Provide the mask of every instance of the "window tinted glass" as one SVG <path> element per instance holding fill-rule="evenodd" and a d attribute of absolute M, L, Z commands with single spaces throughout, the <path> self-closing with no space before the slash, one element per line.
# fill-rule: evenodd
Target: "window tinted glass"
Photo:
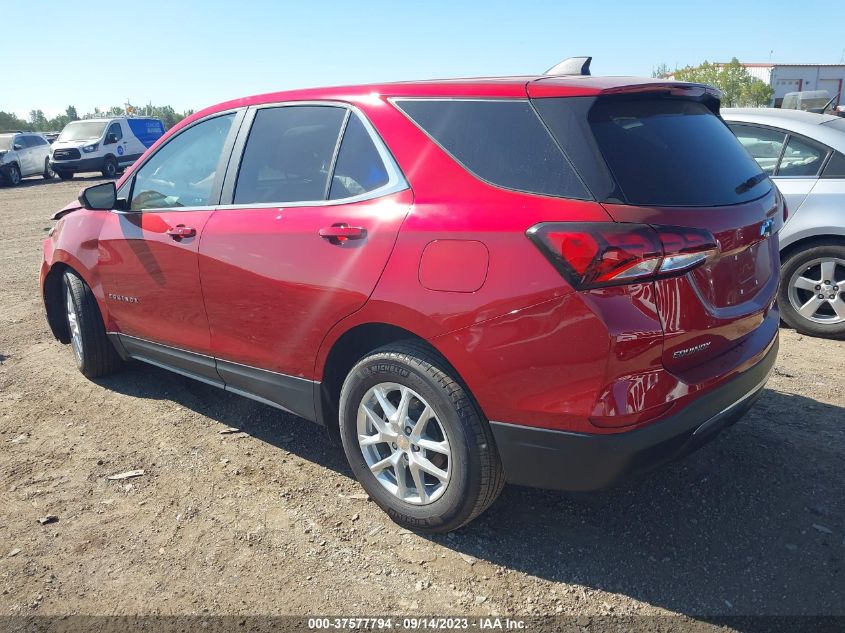
<path fill-rule="evenodd" d="M 278 203 L 298 201 L 318 201 L 326 198 L 329 173 L 341 126 L 347 111 L 343 108 L 326 106 L 290 106 L 258 110 L 248 138 L 236 184 L 234 204 L 265 203 Z"/>
<path fill-rule="evenodd" d="M 110 125 L 108 131 L 108 135 L 113 134 L 118 141 L 122 139 L 123 136 L 120 124 L 118 123 L 114 123 Z"/>
<path fill-rule="evenodd" d="M 836 151 L 829 161 L 823 172 L 822 177 L 827 178 L 845 178 L 845 155 Z"/>
<path fill-rule="evenodd" d="M 26 138 L 28 147 L 36 147 L 46 145 L 47 141 L 41 137 L 36 135 L 28 135 Z"/>
<path fill-rule="evenodd" d="M 578 151 L 579 160 L 590 162 L 604 160 L 618 189 L 617 195 L 628 204 L 663 206 L 719 206 L 739 203 L 758 198 L 771 190 L 771 182 L 767 179 L 746 186 L 762 170 L 742 147 L 726 125 L 703 104 L 687 100 L 637 96 L 595 98 L 586 115 L 591 134 L 583 139 L 591 148 Z M 547 121 L 547 112 L 556 108 L 569 108 L 567 101 L 581 97 L 542 100 L 549 102 L 540 111 Z M 550 122 L 550 127 L 568 152 L 565 129 Z M 585 172 L 596 168 L 586 165 Z M 582 168 L 576 159 L 576 168 Z"/>
<path fill-rule="evenodd" d="M 357 115 L 351 113 L 341 144 L 334 171 L 329 199 L 340 199 L 358 195 L 374 190 L 387 184 L 389 176 L 373 141 L 362 122 Z"/>
<path fill-rule="evenodd" d="M 135 177 L 130 208 L 136 210 L 159 208 L 206 206 L 211 205 L 210 197 L 225 141 L 234 119 L 234 114 L 228 114 L 199 123 L 181 132 L 157 151 L 141 168 Z"/>
<path fill-rule="evenodd" d="M 751 155 L 765 172 L 770 175 L 774 174 L 786 137 L 784 132 L 754 126 L 730 123 L 729 126 L 743 146 Z"/>
<path fill-rule="evenodd" d="M 818 175 L 827 153 L 827 148 L 806 139 L 802 139 L 793 136 L 789 139 L 777 172 L 777 176 L 792 177 L 814 177 Z"/>
<path fill-rule="evenodd" d="M 500 187 L 542 194 L 584 199 L 590 197 L 586 189 L 531 107 L 528 102 L 514 100 L 478 101 L 443 100 L 425 101 L 402 100 L 397 102 L 398 106 L 439 144 L 466 168 L 480 178 Z"/>

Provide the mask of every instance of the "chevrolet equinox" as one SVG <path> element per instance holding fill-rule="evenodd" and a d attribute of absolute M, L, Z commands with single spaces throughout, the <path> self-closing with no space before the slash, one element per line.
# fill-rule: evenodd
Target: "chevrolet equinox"
<path fill-rule="evenodd" d="M 71 346 L 78 368 L 91 379 L 116 371 L 127 359 L 138 359 L 324 424 L 341 443 L 353 472 L 370 497 L 402 526 L 425 531 L 448 532 L 474 519 L 494 501 L 505 483 L 581 491 L 604 487 L 694 450 L 744 414 L 762 391 L 778 352 L 778 233 L 787 212 L 780 194 L 719 117 L 719 92 L 706 86 L 646 79 L 545 75 L 541 76 L 429 81 L 281 92 L 226 102 L 195 114 L 165 134 L 117 181 L 90 186 L 60 212 L 44 247 L 40 279 L 47 318 L 55 337 Z"/>

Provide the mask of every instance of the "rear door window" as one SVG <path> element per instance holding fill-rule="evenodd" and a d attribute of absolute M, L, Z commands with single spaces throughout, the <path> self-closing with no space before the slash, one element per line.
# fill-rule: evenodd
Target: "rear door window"
<path fill-rule="evenodd" d="M 389 180 L 388 172 L 371 137 L 362 122 L 357 115 L 351 114 L 346 127 L 335 165 L 330 191 L 329 199 L 336 200 L 363 194 L 386 185 Z"/>
<path fill-rule="evenodd" d="M 791 136 L 783 153 L 776 175 L 780 177 L 801 177 L 810 178 L 817 177 L 829 151 L 827 147 L 809 140 L 795 136 Z"/>
<path fill-rule="evenodd" d="M 730 123 L 728 125 L 742 145 L 769 176 L 774 175 L 786 138 L 786 132 L 750 125 Z"/>
<path fill-rule="evenodd" d="M 771 190 L 771 183 L 721 119 L 703 103 L 687 99 L 634 95 L 628 96 L 546 98 L 534 100 L 539 113 L 599 199 L 636 205 L 705 207 L 736 204 L 759 198 Z"/>
<path fill-rule="evenodd" d="M 527 100 L 466 100 L 436 99 L 432 100 L 396 100 L 395 104 L 431 138 L 465 168 L 479 178 L 499 187 L 533 193 L 572 198 L 587 199 L 591 196 L 573 168 L 543 125 Z"/>
<path fill-rule="evenodd" d="M 346 108 L 331 106 L 282 106 L 261 109 L 257 112 L 247 140 L 235 187 L 233 204 L 301 202 L 325 200 L 328 192 L 329 176 L 342 125 L 347 113 Z"/>

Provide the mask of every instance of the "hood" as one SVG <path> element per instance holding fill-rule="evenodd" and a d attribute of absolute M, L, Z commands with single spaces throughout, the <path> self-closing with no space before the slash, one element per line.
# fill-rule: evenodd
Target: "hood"
<path fill-rule="evenodd" d="M 51 217 L 52 220 L 58 220 L 66 215 L 75 211 L 84 208 L 78 200 L 74 200 L 66 205 L 61 209 L 54 213 Z"/>
<path fill-rule="evenodd" d="M 90 145 L 99 141 L 99 137 L 89 139 L 66 141 L 58 141 L 58 140 L 51 144 L 51 148 L 54 149 L 70 148 L 81 149 L 83 146 Z"/>

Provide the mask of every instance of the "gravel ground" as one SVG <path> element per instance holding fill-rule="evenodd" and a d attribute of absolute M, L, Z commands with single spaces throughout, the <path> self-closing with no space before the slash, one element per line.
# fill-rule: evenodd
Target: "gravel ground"
<path fill-rule="evenodd" d="M 320 428 L 276 410 L 150 366 L 135 364 L 115 377 L 91 382 L 76 371 L 69 349 L 51 339 L 36 288 L 41 240 L 51 225 L 48 217 L 94 179 L 64 182 L 29 179 L 20 187 L 0 190 L 0 615 L 124 614 L 420 614 L 531 615 L 682 614 L 697 619 L 745 614 L 845 614 L 845 390 L 845 344 L 806 337 L 783 329 L 780 359 L 765 395 L 745 419 L 694 455 L 626 486 L 596 494 L 576 495 L 508 487 L 487 514 L 455 534 L 428 538 L 399 529 L 366 497 L 351 476 L 341 451 Z M 145 475 L 121 481 L 108 481 L 108 475 L 143 468 Z M 58 521 L 40 525 L 46 514 Z M 229 426 L 243 432 L 221 434 Z"/>

